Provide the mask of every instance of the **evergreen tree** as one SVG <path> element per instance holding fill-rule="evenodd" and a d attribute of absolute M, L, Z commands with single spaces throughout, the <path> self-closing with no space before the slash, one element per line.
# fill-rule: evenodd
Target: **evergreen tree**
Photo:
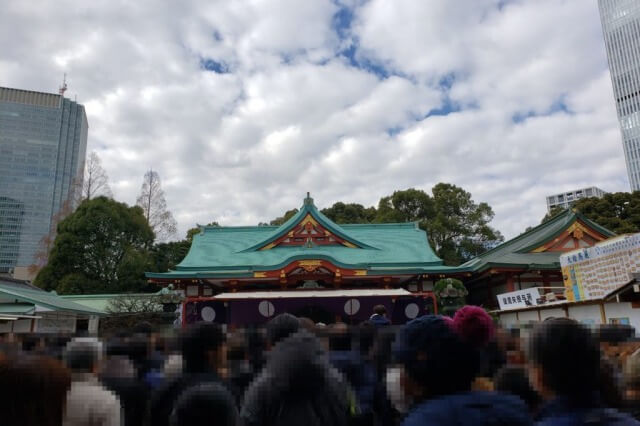
<path fill-rule="evenodd" d="M 58 224 L 57 233 L 47 265 L 41 269 L 35 280 L 35 284 L 47 290 L 55 290 L 59 293 L 109 293 L 141 291 L 148 287 L 144 274 L 150 264 L 150 257 L 147 250 L 153 239 L 153 233 L 148 225 L 141 209 L 137 206 L 131 207 L 102 196 L 83 202 L 74 213 L 68 216 Z"/>

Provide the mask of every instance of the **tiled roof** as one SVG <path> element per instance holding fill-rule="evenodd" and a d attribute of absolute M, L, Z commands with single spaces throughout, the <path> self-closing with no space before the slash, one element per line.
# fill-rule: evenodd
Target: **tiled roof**
<path fill-rule="evenodd" d="M 101 315 L 104 313 L 79 304 L 66 300 L 54 293 L 44 291 L 25 282 L 16 282 L 16 280 L 7 280 L 0 277 L 0 296 L 4 299 L 12 299 L 20 304 L 32 304 L 58 311 L 72 312 L 76 313 L 94 315 Z"/>
<path fill-rule="evenodd" d="M 326 260 L 342 268 L 369 269 L 383 268 L 393 271 L 411 270 L 417 273 L 432 268 L 439 270 L 448 269 L 430 247 L 426 232 L 418 228 L 417 223 L 371 224 L 360 224 L 338 225 L 317 210 L 311 199 L 307 198 L 303 206 L 298 213 L 281 226 L 203 227 L 200 234 L 195 235 L 189 253 L 176 269 L 167 273 L 147 273 L 148 278 L 251 276 L 253 270 L 276 270 L 296 260 L 311 259 Z M 340 245 L 294 246 L 278 246 L 265 250 L 259 250 L 286 234 L 304 219 L 308 214 L 330 232 L 343 239 L 355 247 Z"/>
<path fill-rule="evenodd" d="M 559 257 L 561 253 L 557 252 L 546 252 L 532 253 L 531 251 L 554 239 L 577 221 L 606 237 L 614 236 L 615 234 L 571 209 L 567 209 L 552 219 L 482 254 L 460 266 L 461 269 L 466 269 L 474 272 L 481 271 L 493 266 L 516 267 L 532 267 L 542 269 L 560 269 Z"/>

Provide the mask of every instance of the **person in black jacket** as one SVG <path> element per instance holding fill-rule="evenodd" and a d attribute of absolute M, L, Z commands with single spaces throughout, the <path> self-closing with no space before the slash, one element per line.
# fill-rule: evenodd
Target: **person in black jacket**
<path fill-rule="evenodd" d="M 214 323 L 198 323 L 186 330 L 181 340 L 181 346 L 183 361 L 183 371 L 180 376 L 161 387 L 152 397 L 150 413 L 150 424 L 154 426 L 169 426 L 169 419 L 177 399 L 186 388 L 205 383 L 224 383 L 220 373 L 224 370 L 226 357 L 225 345 L 226 337 L 220 326 Z"/>
<path fill-rule="evenodd" d="M 534 332 L 531 341 L 531 381 L 545 401 L 539 412 L 539 425 L 576 425 L 587 424 L 610 425 L 633 425 L 640 424 L 631 417 L 614 409 L 607 405 L 602 395 L 601 354 L 598 343 L 588 328 L 572 319 L 566 318 L 557 318 L 541 323 Z"/>
<path fill-rule="evenodd" d="M 351 416 L 356 413 L 355 400 L 352 392 L 340 374 L 328 363 L 325 352 L 317 338 L 304 329 L 282 340 L 275 346 L 270 354 L 265 368 L 247 390 L 240 414 L 244 426 L 269 426 L 273 425 L 284 426 L 292 425 L 321 426 L 327 425 L 346 426 Z"/>

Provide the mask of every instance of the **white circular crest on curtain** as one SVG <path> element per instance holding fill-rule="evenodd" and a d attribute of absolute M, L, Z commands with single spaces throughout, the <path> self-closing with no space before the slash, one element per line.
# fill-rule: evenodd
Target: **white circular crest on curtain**
<path fill-rule="evenodd" d="M 211 322 L 215 320 L 216 314 L 215 310 L 213 308 L 209 306 L 205 306 L 201 311 L 201 316 L 203 320 L 207 322 Z"/>
<path fill-rule="evenodd" d="M 416 318 L 418 316 L 419 312 L 419 306 L 415 303 L 409 303 L 405 308 L 405 314 L 407 318 L 412 319 Z"/>
<path fill-rule="evenodd" d="M 268 318 L 269 317 L 273 316 L 275 311 L 275 308 L 272 302 L 265 300 L 259 303 L 258 307 L 259 313 L 263 316 Z"/>
<path fill-rule="evenodd" d="M 344 310 L 346 314 L 350 315 L 354 315 L 359 311 L 360 307 L 360 302 L 356 299 L 350 299 L 348 300 L 347 300 L 344 306 Z"/>

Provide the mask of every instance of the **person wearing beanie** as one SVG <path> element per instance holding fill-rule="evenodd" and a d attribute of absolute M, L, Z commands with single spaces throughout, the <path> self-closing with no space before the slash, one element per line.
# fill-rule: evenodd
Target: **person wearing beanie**
<path fill-rule="evenodd" d="M 492 319 L 482 308 L 466 306 L 457 311 L 453 319 L 434 315 L 423 316 L 409 322 L 400 331 L 394 346 L 394 356 L 399 366 L 393 373 L 388 375 L 390 396 L 398 408 L 408 412 L 402 426 L 446 425 L 532 425 L 527 406 L 516 396 L 491 392 L 471 391 L 471 385 L 480 367 L 480 352 L 494 334 Z"/>

